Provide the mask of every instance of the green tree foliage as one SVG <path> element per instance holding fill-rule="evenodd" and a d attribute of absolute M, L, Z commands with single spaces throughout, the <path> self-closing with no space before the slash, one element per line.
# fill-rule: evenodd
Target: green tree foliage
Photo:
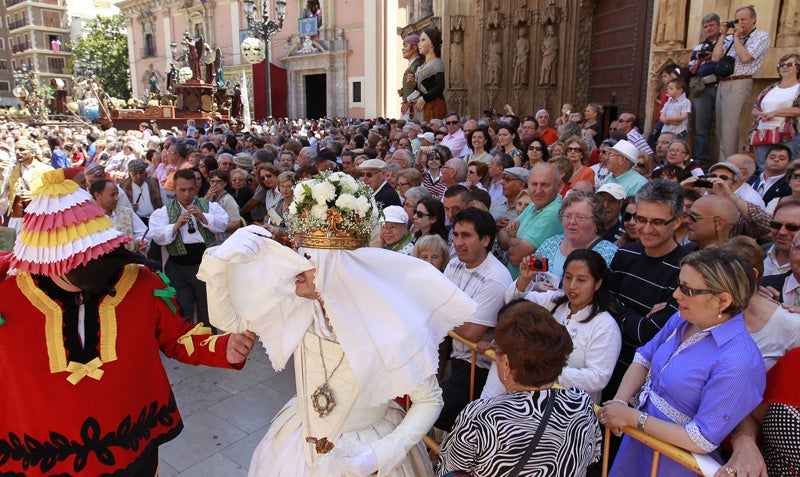
<path fill-rule="evenodd" d="M 100 70 L 94 72 L 99 79 L 104 89 L 110 96 L 126 100 L 130 98 L 129 83 L 129 61 L 127 37 L 124 17 L 121 13 L 110 17 L 99 16 L 88 21 L 84 27 L 82 36 L 71 45 L 76 69 L 84 59 L 99 60 L 101 64 Z"/>

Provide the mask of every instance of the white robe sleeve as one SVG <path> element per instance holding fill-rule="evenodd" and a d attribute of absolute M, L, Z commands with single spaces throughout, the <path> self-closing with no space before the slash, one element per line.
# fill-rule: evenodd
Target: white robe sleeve
<path fill-rule="evenodd" d="M 414 391 L 408 396 L 413 403 L 400 425 L 393 431 L 381 439 L 370 444 L 377 458 L 379 477 L 390 475 L 393 470 L 406 459 L 407 454 L 412 447 L 421 441 L 436 421 L 443 406 L 442 392 L 434 376 L 430 376 Z"/>

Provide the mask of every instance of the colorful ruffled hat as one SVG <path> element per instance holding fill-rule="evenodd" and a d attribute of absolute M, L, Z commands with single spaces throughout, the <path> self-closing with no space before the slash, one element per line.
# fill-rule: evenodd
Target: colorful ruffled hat
<path fill-rule="evenodd" d="M 14 256 L 13 267 L 21 271 L 50 276 L 64 275 L 75 268 L 110 252 L 119 246 L 132 240 L 115 229 L 113 223 L 101 207 L 94 202 L 88 192 L 80 188 L 73 179 L 78 173 L 78 169 L 57 169 L 45 173 L 31 184 L 31 203 L 26 207 L 22 228 L 13 250 Z"/>

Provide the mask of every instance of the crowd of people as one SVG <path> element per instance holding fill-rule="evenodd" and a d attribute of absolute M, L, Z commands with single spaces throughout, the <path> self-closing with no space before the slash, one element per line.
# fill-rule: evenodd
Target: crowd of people
<path fill-rule="evenodd" d="M 552 124 L 546 109 L 520 118 L 508 105 L 503 115 L 471 119 L 447 110 L 440 90 L 440 33 L 434 29 L 404 39 L 404 54 L 412 64 L 404 77 L 403 118 L 284 120 L 248 125 L 214 119 L 167 131 L 147 122 L 130 131 L 0 124 L 1 211 L 15 240 L 15 265 L 53 296 L 67 270 L 42 271 L 49 255 L 33 256 L 36 246 L 64 244 L 69 236 L 40 232 L 41 196 L 57 171 L 76 184 L 119 237 L 126 259 L 162 270 L 184 320 L 233 332 L 244 346 L 226 365 L 237 365 L 250 349 L 249 331 L 259 334 L 277 370 L 295 355 L 298 396 L 281 411 L 253 457 L 250 475 L 442 475 L 463 471 L 478 475 L 580 475 L 594 471 L 601 450 L 601 425 L 619 435 L 629 426 L 715 462 L 717 475 L 795 475 L 800 469 L 800 404 L 796 379 L 800 336 L 800 144 L 791 131 L 798 127 L 800 54 L 785 55 L 777 66 L 781 81 L 761 93 L 753 109 L 754 127 L 744 136 L 738 131 L 736 98 L 746 95 L 767 50 L 752 7 L 741 7 L 731 25 L 710 14 L 702 20 L 707 39 L 693 51 L 688 69 L 673 64 L 663 70 L 665 91 L 656 128 L 646 138 L 633 111 L 625 111 L 603 132 L 603 106 L 588 103 L 582 115 L 569 103 Z M 651 467 L 652 452 L 627 436 L 612 445 L 612 475 L 640 475 Z M 480 353 L 473 371 L 469 347 L 443 338 L 448 329 L 496 354 L 495 362 Z M 662 456 L 658 475 L 691 475 L 691 471 Z M 429 460 L 420 439 L 427 433 L 441 439 L 440 455 Z M 716 111 L 720 158 L 712 161 L 710 128 Z M 726 75 L 714 67 L 726 55 L 733 58 L 733 71 Z M 406 393 L 413 404 L 405 414 L 392 400 Z M 756 153 L 752 156 L 736 149 L 740 139 Z M 51 230 L 68 225 L 47 221 Z M 76 241 L 71 254 L 84 253 Z"/>

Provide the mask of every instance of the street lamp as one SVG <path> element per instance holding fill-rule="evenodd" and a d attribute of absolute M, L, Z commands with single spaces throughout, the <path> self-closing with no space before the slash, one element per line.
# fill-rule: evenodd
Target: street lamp
<path fill-rule="evenodd" d="M 261 19 L 257 19 L 258 12 L 255 7 L 255 0 L 242 0 L 244 10 L 251 36 L 263 41 L 266 52 L 265 64 L 266 72 L 267 113 L 268 117 L 272 116 L 271 86 L 270 67 L 270 58 L 268 45 L 271 39 L 276 33 L 282 29 L 283 23 L 286 13 L 286 0 L 276 0 L 276 5 L 277 21 L 272 19 L 270 15 L 271 9 L 271 4 L 270 0 L 261 0 Z"/>

